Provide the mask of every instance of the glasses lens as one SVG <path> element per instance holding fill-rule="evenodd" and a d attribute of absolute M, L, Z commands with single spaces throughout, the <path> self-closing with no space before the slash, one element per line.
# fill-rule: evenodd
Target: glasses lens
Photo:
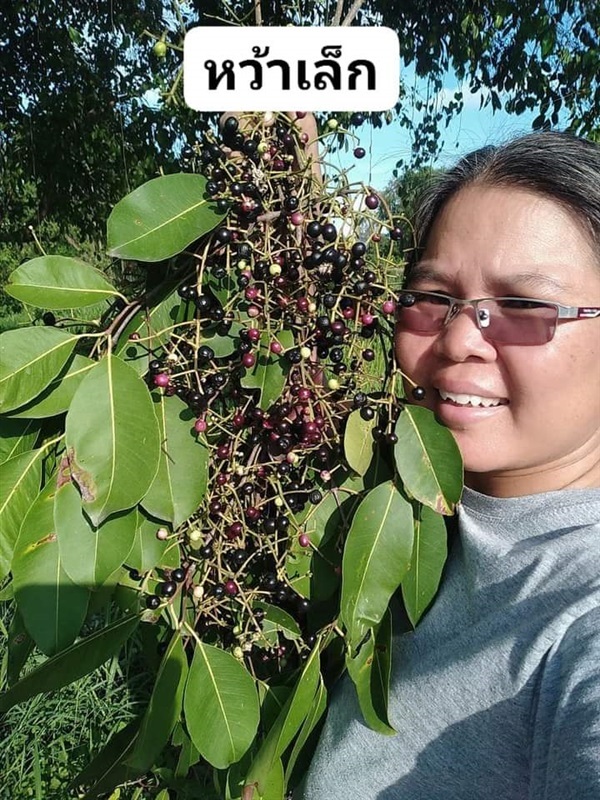
<path fill-rule="evenodd" d="M 537 345 L 547 343 L 552 339 L 556 327 L 557 315 L 557 310 L 555 306 L 536 301 L 514 298 L 501 298 L 494 300 L 490 300 L 479 304 L 479 312 L 487 312 L 488 317 L 486 326 L 482 324 L 483 335 L 490 340 L 506 344 Z"/>
<path fill-rule="evenodd" d="M 397 323 L 402 329 L 418 332 L 433 332 L 441 330 L 450 306 L 450 299 L 440 295 L 411 291 L 400 294 L 399 301 L 397 305 Z"/>

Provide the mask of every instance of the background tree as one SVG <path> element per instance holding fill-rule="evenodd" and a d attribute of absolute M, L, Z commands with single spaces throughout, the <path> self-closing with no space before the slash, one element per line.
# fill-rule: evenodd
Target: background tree
<path fill-rule="evenodd" d="M 450 70 L 464 86 L 464 91 L 481 92 L 481 102 L 519 114 L 528 109 L 540 109 L 533 127 L 564 126 L 592 137 L 600 134 L 600 6 L 571 0 L 502 0 L 452 3 L 376 0 L 324 4 L 300 0 L 286 5 L 278 1 L 261 11 L 255 0 L 191 2 L 116 0 L 109 4 L 66 3 L 62 0 L 32 1 L 3 5 L 0 74 L 3 109 L 0 125 L 0 192 L 3 208 L 0 242 L 23 237 L 23 224 L 36 224 L 51 215 L 62 226 L 75 223 L 85 234 L 104 234 L 97 221 L 105 218 L 114 201 L 159 170 L 174 171 L 181 146 L 209 124 L 206 117 L 187 110 L 181 99 L 181 83 L 172 91 L 181 62 L 180 47 L 185 30 L 195 24 L 270 25 L 303 24 L 385 24 L 398 31 L 403 63 L 414 64 L 417 77 L 427 79 L 426 97 L 419 97 L 415 87 L 404 85 L 393 115 L 370 114 L 374 126 L 394 119 L 413 132 L 414 166 L 428 163 L 441 143 L 443 125 L 463 109 L 464 95 L 460 92 L 447 101 L 440 92 Z M 167 46 L 163 59 L 153 52 L 154 37 L 163 38 Z M 163 102 L 152 104 L 147 99 L 163 93 Z M 415 124 L 415 109 L 423 114 Z"/>

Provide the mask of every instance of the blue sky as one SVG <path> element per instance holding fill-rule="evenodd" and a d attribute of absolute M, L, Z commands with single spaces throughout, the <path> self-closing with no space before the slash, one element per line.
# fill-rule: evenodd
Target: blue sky
<path fill-rule="evenodd" d="M 463 110 L 443 132 L 444 145 L 438 158 L 433 162 L 434 166 L 448 167 L 463 155 L 486 144 L 496 144 L 531 130 L 531 123 L 538 113 L 535 109 L 517 116 L 501 111 L 492 112 L 491 105 L 479 110 L 480 94 L 471 94 L 466 89 L 464 93 L 465 103 Z M 368 153 L 359 161 L 352 155 L 353 145 L 348 153 L 342 153 L 331 156 L 328 160 L 335 165 L 351 169 L 347 176 L 351 182 L 360 181 L 382 190 L 392 178 L 392 171 L 400 157 L 406 162 L 410 159 L 411 145 L 408 132 L 395 121 L 381 129 L 374 129 L 367 125 L 353 129 L 359 136 L 361 145 Z M 450 83 L 441 91 L 451 95 L 461 87 Z"/>

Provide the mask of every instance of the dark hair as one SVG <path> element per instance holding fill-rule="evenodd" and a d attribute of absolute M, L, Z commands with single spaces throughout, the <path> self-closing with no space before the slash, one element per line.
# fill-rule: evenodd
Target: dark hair
<path fill-rule="evenodd" d="M 414 220 L 415 248 L 410 255 L 405 273 L 406 277 L 426 246 L 432 226 L 446 203 L 461 189 L 471 184 L 522 187 L 560 203 L 579 220 L 590 237 L 592 243 L 600 255 L 600 145 L 565 132 L 545 131 L 527 134 L 499 146 L 486 146 L 464 157 L 451 169 L 443 174 L 424 190 L 417 203 Z"/>

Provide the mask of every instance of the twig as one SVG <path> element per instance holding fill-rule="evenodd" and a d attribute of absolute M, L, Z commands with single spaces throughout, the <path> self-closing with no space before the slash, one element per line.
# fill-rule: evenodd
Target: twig
<path fill-rule="evenodd" d="M 341 20 L 343 9 L 343 4 L 344 0 L 337 0 L 336 8 L 333 20 L 332 22 L 332 26 L 339 26 Z"/>
<path fill-rule="evenodd" d="M 262 18 L 262 13 L 260 0 L 254 0 L 255 24 L 257 26 L 262 26 L 263 23 Z"/>
<path fill-rule="evenodd" d="M 364 3 L 364 0 L 355 0 L 351 7 L 348 13 L 342 22 L 341 21 L 341 26 L 350 26 L 352 22 L 356 16 L 358 12 Z"/>

